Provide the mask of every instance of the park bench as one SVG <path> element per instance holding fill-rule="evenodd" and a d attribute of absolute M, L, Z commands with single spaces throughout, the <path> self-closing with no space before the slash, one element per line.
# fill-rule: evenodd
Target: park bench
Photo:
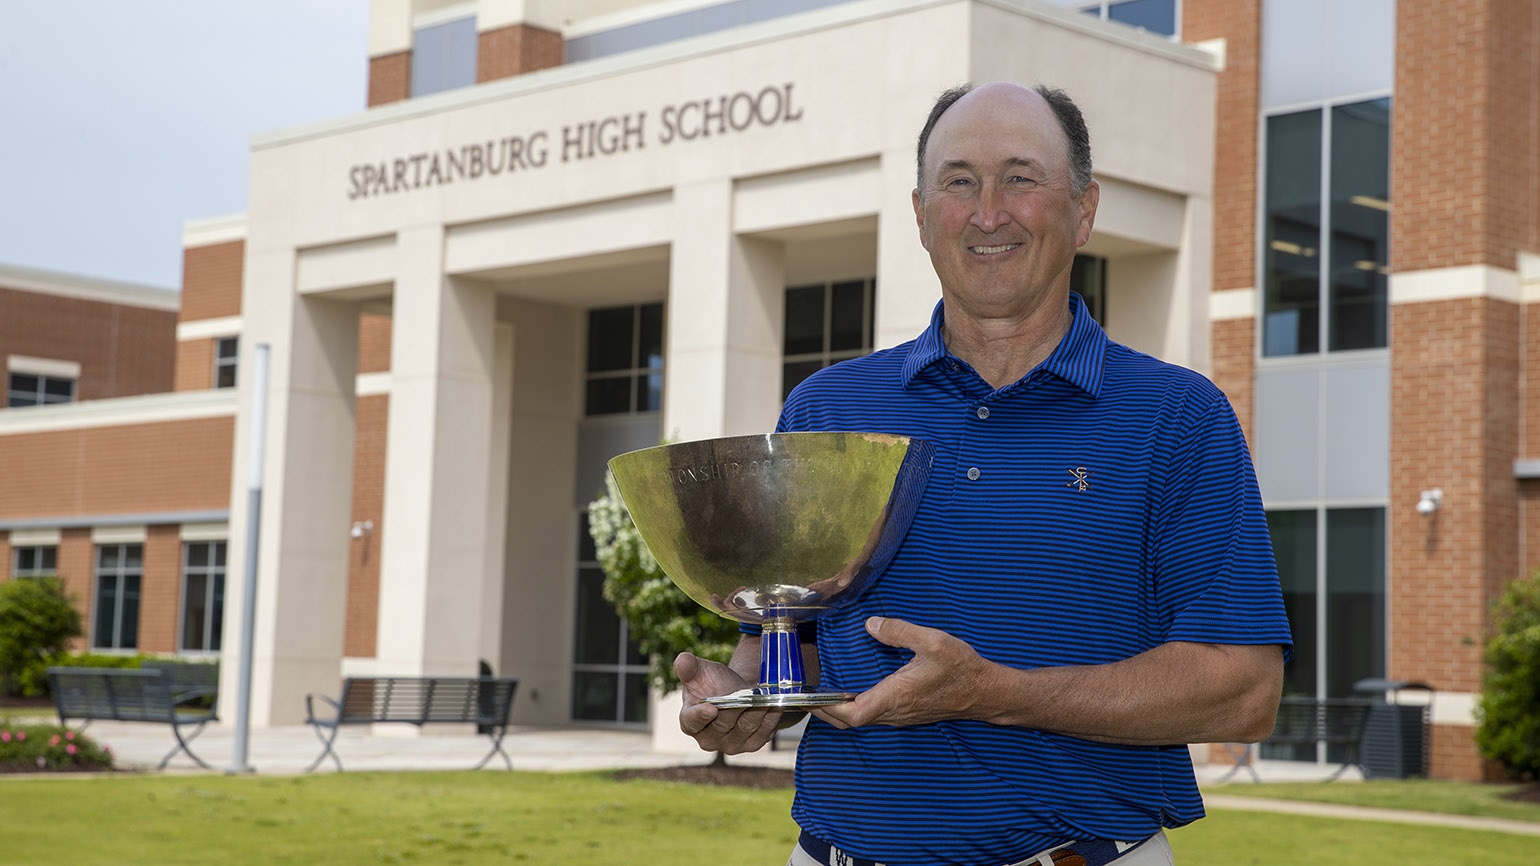
<path fill-rule="evenodd" d="M 517 678 L 371 676 L 345 678 L 339 699 L 313 693 L 306 696 L 306 720 L 323 744 L 323 752 L 304 772 L 312 772 L 329 754 L 341 772 L 342 766 L 333 746 L 343 725 L 406 723 L 419 726 L 437 723 L 475 724 L 492 739 L 492 748 L 473 769 L 480 769 L 496 754 L 502 755 L 508 768 L 512 769 L 511 759 L 502 747 L 515 690 L 518 682 Z M 315 697 L 332 706 L 332 712 L 323 716 L 316 713 Z"/>
<path fill-rule="evenodd" d="M 1286 696 L 1281 699 L 1274 731 L 1262 743 L 1281 745 L 1312 745 L 1319 743 L 1344 746 L 1345 760 L 1326 781 L 1337 779 L 1348 767 L 1361 764 L 1363 739 L 1367 717 L 1374 702 L 1361 698 L 1317 698 Z M 1244 767 L 1257 783 L 1261 781 L 1251 758 L 1252 750 L 1249 746 L 1239 753 L 1230 750 L 1237 757 L 1236 765 L 1219 780 L 1226 781 Z"/>
<path fill-rule="evenodd" d="M 218 713 L 210 701 L 216 694 L 216 686 L 180 683 L 167 668 L 136 669 L 49 667 L 48 675 L 61 725 L 73 718 L 88 723 L 97 720 L 140 722 L 162 722 L 170 725 L 178 744 L 161 761 L 156 769 L 163 769 L 178 752 L 183 752 L 202 768 L 214 769 L 192 751 L 189 744 Z M 178 665 L 187 668 L 213 668 L 213 665 Z M 191 734 L 184 736 L 182 728 L 194 725 Z M 205 671 L 192 671 L 193 676 L 204 676 Z"/>

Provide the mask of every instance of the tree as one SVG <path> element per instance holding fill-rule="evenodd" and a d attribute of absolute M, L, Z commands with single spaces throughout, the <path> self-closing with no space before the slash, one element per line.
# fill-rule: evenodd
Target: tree
<path fill-rule="evenodd" d="M 44 576 L 35 578 L 13 579 L 0 585 L 0 689 L 7 695 L 37 695 L 45 692 L 47 660 L 65 652 L 69 640 L 83 634 L 80 616 L 57 576 Z"/>
<path fill-rule="evenodd" d="M 695 603 L 667 577 L 637 531 L 612 476 L 606 475 L 606 490 L 589 505 L 589 529 L 605 578 L 604 595 L 630 627 L 630 634 L 649 661 L 649 682 L 663 694 L 673 692 L 680 684 L 671 664 L 680 651 L 725 663 L 729 660 L 738 641 L 737 624 Z"/>
<path fill-rule="evenodd" d="M 1494 607 L 1496 631 L 1486 650 L 1487 671 L 1478 709 L 1477 745 L 1483 757 L 1501 762 L 1512 776 L 1540 780 L 1540 571 L 1510 585 Z"/>

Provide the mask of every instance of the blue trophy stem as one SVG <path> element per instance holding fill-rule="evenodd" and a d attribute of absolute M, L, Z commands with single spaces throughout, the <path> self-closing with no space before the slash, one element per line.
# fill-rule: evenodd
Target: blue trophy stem
<path fill-rule="evenodd" d="M 759 688 L 766 694 L 794 694 L 802 691 L 804 684 L 804 670 L 799 638 L 795 622 L 788 616 L 776 615 L 772 610 L 763 623 L 761 651 L 760 681 Z"/>

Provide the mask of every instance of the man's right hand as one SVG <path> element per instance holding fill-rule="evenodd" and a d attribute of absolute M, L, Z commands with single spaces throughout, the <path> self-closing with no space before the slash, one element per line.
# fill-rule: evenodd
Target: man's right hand
<path fill-rule="evenodd" d="M 703 701 L 708 698 L 720 696 L 753 686 L 729 666 L 684 652 L 675 658 L 674 669 L 682 684 L 683 706 L 680 715 L 680 725 L 683 732 L 695 739 L 703 750 L 737 754 L 756 751 L 768 743 L 778 727 L 781 714 L 778 710 L 758 709 L 722 709 Z"/>

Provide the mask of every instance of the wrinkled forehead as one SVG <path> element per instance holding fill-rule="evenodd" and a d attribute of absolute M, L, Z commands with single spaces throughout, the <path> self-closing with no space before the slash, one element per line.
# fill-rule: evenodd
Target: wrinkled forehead
<path fill-rule="evenodd" d="M 927 144 L 924 162 L 926 178 L 932 178 L 942 165 L 964 162 L 982 168 L 1025 162 L 1038 163 L 1050 170 L 1068 172 L 1068 142 L 1055 115 L 1045 100 L 1035 91 L 1013 85 L 989 85 L 972 91 L 961 98 L 938 119 Z"/>

